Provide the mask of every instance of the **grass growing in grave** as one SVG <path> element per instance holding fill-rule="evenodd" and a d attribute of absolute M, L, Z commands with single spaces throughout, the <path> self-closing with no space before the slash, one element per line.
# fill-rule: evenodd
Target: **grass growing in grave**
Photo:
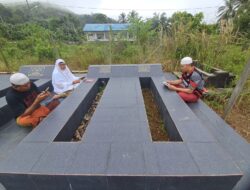
<path fill-rule="evenodd" d="M 151 133 L 152 139 L 154 141 L 169 141 L 169 138 L 166 129 L 165 129 L 163 120 L 161 116 L 160 112 L 153 95 L 150 89 L 146 88 L 141 90 L 143 91 L 142 92 L 144 100 L 147 116 Z"/>
<path fill-rule="evenodd" d="M 75 133 L 71 141 L 75 142 L 80 141 L 81 141 L 88 125 L 91 120 L 92 117 L 102 96 L 103 93 L 106 85 L 99 87 L 98 92 L 89 109 L 87 113 L 84 115 L 83 120 L 78 128 Z"/>

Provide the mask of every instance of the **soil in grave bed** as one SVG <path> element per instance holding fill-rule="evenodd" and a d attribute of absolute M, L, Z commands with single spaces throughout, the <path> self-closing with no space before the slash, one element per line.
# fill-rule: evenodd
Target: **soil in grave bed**
<path fill-rule="evenodd" d="M 166 130 L 164 126 L 164 123 L 158 107 L 154 97 L 151 90 L 149 88 L 145 88 L 141 90 L 143 95 L 146 111 L 148 120 L 152 138 L 153 141 L 168 141 L 170 140 Z"/>
<path fill-rule="evenodd" d="M 91 105 L 91 106 L 86 114 L 84 115 L 83 120 L 78 128 L 75 133 L 71 141 L 78 142 L 76 141 L 81 141 L 88 125 L 91 119 L 93 114 L 94 114 L 95 110 L 96 109 L 99 102 L 102 96 L 103 92 L 105 88 L 106 87 L 99 87 L 99 91 L 96 96 Z"/>

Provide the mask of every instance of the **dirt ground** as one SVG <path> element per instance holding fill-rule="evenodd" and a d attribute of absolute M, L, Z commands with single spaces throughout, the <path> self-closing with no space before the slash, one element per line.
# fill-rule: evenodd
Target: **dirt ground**
<path fill-rule="evenodd" d="M 152 93 L 150 89 L 143 89 L 142 92 L 144 99 L 147 115 L 152 138 L 153 141 L 169 141 L 169 138 L 167 133 L 164 127 L 164 124 L 158 108 Z"/>
<path fill-rule="evenodd" d="M 250 114 L 249 112 L 248 116 L 243 113 L 240 111 L 236 109 L 234 109 L 227 119 L 226 121 L 243 137 L 250 143 Z"/>

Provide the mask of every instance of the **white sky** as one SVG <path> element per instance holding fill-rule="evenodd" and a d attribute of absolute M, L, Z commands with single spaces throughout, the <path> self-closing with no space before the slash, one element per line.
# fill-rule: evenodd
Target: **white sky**
<path fill-rule="evenodd" d="M 133 10 L 135 10 L 140 13 L 138 14 L 144 18 L 151 17 L 155 11 L 156 13 L 166 12 L 168 16 L 172 16 L 173 12 L 180 11 L 185 11 L 189 12 L 193 14 L 199 12 L 203 12 L 207 23 L 211 23 L 216 22 L 216 19 L 218 7 L 224 4 L 224 0 L 162 0 L 125 0 L 121 1 L 117 0 L 39 0 L 41 2 L 45 2 L 59 5 L 74 12 L 78 14 L 103 13 L 110 17 L 117 19 L 120 13 L 123 12 L 127 13 Z M 0 0 L 0 3 L 27 2 L 24 0 Z M 30 2 L 37 2 L 38 0 L 27 0 Z M 119 9 L 117 10 L 110 10 L 112 9 Z"/>

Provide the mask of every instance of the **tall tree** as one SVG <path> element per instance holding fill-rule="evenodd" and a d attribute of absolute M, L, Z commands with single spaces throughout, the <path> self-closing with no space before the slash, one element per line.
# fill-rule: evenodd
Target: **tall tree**
<path fill-rule="evenodd" d="M 12 18 L 12 14 L 11 10 L 10 10 L 0 3 L 0 19 L 3 20 L 8 21 L 11 16 Z"/>
<path fill-rule="evenodd" d="M 128 14 L 127 18 L 128 22 L 133 23 L 134 20 L 141 20 L 141 18 L 138 13 L 139 12 L 137 12 L 134 10 L 133 10 Z"/>
<path fill-rule="evenodd" d="M 237 15 L 234 20 L 234 25 L 235 29 L 243 34 L 245 34 L 249 39 L 250 37 L 250 1 L 241 5 L 237 11 Z"/>
<path fill-rule="evenodd" d="M 118 21 L 120 23 L 126 23 L 127 21 L 126 15 L 123 11 L 119 16 Z"/>
<path fill-rule="evenodd" d="M 243 5 L 250 2 L 248 1 L 250 0 L 235 0 L 235 5 L 237 9 Z"/>
<path fill-rule="evenodd" d="M 225 20 L 227 21 L 231 20 L 236 16 L 237 8 L 238 7 L 240 6 L 239 3 L 241 1 L 237 0 L 224 0 L 224 5 L 219 7 L 218 11 L 218 15 L 219 21 L 221 20 Z"/>
<path fill-rule="evenodd" d="M 162 27 L 163 31 L 168 32 L 166 33 L 170 33 L 171 27 L 170 19 L 167 18 L 166 13 L 162 13 L 160 16 L 160 23 Z"/>
<path fill-rule="evenodd" d="M 171 29 L 171 27 L 170 20 L 167 18 L 166 13 L 162 13 L 160 14 L 154 13 L 154 14 L 152 18 L 153 19 L 149 19 L 152 21 L 152 28 L 157 30 L 158 31 L 163 30 L 165 32 L 169 33 Z"/>
<path fill-rule="evenodd" d="M 175 12 L 170 19 L 170 22 L 172 26 L 172 28 L 178 28 L 182 26 L 184 26 L 186 30 L 192 31 L 195 30 L 200 30 L 202 26 L 202 23 L 204 16 L 202 12 L 198 13 L 194 15 L 191 14 L 187 12 Z"/>

